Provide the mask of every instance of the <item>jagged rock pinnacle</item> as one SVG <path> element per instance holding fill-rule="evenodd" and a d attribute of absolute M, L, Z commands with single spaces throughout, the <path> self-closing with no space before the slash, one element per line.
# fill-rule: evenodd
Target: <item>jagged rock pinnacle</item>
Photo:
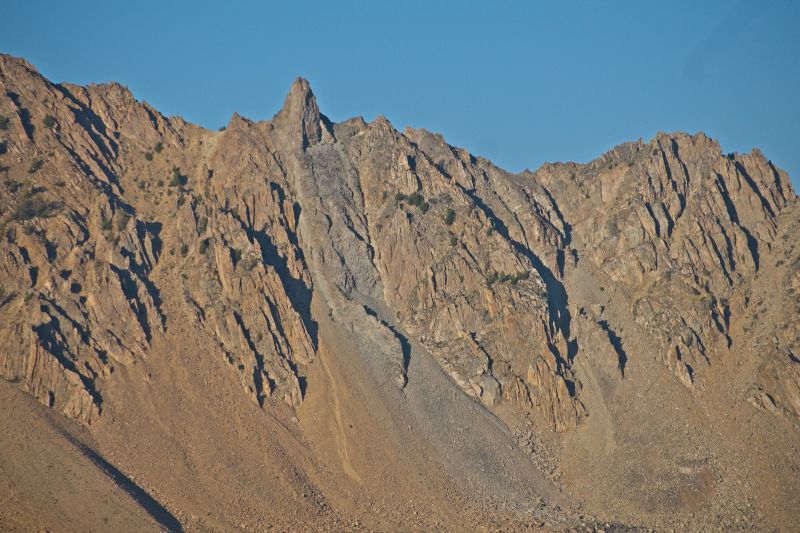
<path fill-rule="evenodd" d="M 275 124 L 287 131 L 291 137 L 290 141 L 297 144 L 304 149 L 319 142 L 322 138 L 321 115 L 309 83 L 303 77 L 298 77 L 294 81 L 281 110 L 275 117 Z"/>

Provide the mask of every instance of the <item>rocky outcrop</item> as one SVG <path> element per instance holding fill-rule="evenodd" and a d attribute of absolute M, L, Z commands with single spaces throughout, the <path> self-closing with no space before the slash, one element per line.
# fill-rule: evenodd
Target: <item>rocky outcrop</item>
<path fill-rule="evenodd" d="M 381 117 L 371 124 L 353 122 L 336 129 L 336 135 L 353 165 L 363 200 L 367 240 L 374 253 L 373 262 L 380 275 L 382 298 L 395 312 L 404 329 L 430 352 L 465 392 L 478 398 L 489 407 L 509 402 L 524 412 L 535 412 L 558 430 L 574 427 L 582 413 L 582 406 L 571 391 L 568 319 L 548 292 L 558 281 L 553 273 L 561 233 L 541 213 L 551 214 L 531 196 L 517 212 L 505 202 L 515 188 L 510 175 L 448 146 L 428 132 L 418 131 L 397 132 Z"/>
<path fill-rule="evenodd" d="M 6 348 L 0 355 L 0 371 L 46 404 L 88 424 L 102 413 L 103 380 L 117 368 L 152 356 L 153 339 L 175 324 L 188 324 L 220 349 L 248 396 L 265 409 L 275 400 L 296 406 L 303 400 L 306 368 L 314 361 L 319 340 L 310 309 L 312 296 L 324 299 L 334 319 L 349 331 L 382 382 L 404 388 L 411 345 L 423 347 L 464 392 L 496 412 L 509 409 L 539 426 L 562 432 L 574 428 L 586 414 L 574 359 L 587 356 L 611 381 L 625 379 L 626 339 L 601 306 L 572 303 L 565 282 L 581 264 L 606 289 L 628 303 L 637 324 L 646 331 L 651 352 L 687 389 L 702 389 L 703 373 L 734 346 L 732 323 L 753 312 L 751 288 L 782 241 L 783 215 L 797 202 L 787 177 L 759 152 L 726 155 L 705 135 L 661 134 L 649 142 L 624 144 L 587 165 L 555 164 L 512 175 L 424 130 L 398 131 L 382 116 L 369 123 L 358 117 L 335 125 L 322 115 L 307 81 L 298 78 L 274 120 L 255 123 L 237 115 L 217 133 L 160 114 L 118 84 L 79 86 L 51 84 L 24 61 L 1 56 L 0 83 L 2 202 L 0 332 Z M 777 342 L 786 357 L 768 357 L 761 380 L 753 383 L 751 401 L 760 408 L 797 415 L 796 344 L 788 321 Z M 788 295 L 796 284 L 787 257 L 781 271 Z"/>
<path fill-rule="evenodd" d="M 219 342 L 247 391 L 262 406 L 266 397 L 278 397 L 295 406 L 302 400 L 302 377 L 297 367 L 313 359 L 314 341 L 306 326 L 311 284 L 296 242 L 297 209 L 286 193 L 280 166 L 268 151 L 258 160 L 255 150 L 243 155 L 237 143 L 250 136 L 248 122 L 237 117 L 221 140 L 178 119 L 166 119 L 117 84 L 83 87 L 52 85 L 21 60 L 3 56 L 0 65 L 2 88 L 0 115 L 12 118 L 3 133 L 3 218 L 1 254 L 3 335 L 9 348 L 0 353 L 2 377 L 22 384 L 42 402 L 88 424 L 102 412 L 101 381 L 119 365 L 129 365 L 149 355 L 154 335 L 161 335 L 170 322 L 193 319 Z M 162 292 L 179 288 L 185 307 L 168 316 L 162 305 Z M 170 264 L 162 265 L 165 253 Z"/>
<path fill-rule="evenodd" d="M 776 415 L 786 416 L 796 424 L 800 424 L 800 323 L 797 319 L 800 315 L 800 249 L 794 240 L 800 229 L 800 205 L 796 201 L 792 208 L 784 211 L 780 218 L 780 231 L 775 240 L 786 245 L 774 248 L 765 258 L 764 267 L 768 274 L 747 284 L 743 291 L 744 312 L 739 323 L 741 334 L 735 335 L 739 350 L 752 352 L 759 364 L 755 375 L 749 376 L 747 399 L 754 407 Z"/>
<path fill-rule="evenodd" d="M 2 273 L 4 333 L 9 349 L 1 353 L 4 378 L 19 382 L 44 403 L 89 424 L 101 411 L 102 400 L 95 382 L 113 371 L 115 365 L 125 365 L 146 356 L 153 335 L 163 330 L 158 292 L 147 277 L 157 260 L 156 238 L 123 197 L 117 176 L 121 171 L 114 158 L 119 146 L 100 121 L 83 107 L 67 88 L 50 84 L 23 62 L 4 57 L 0 63 L 0 75 L 2 115 L 13 118 L 3 134 L 8 151 L 3 157 L 4 180 L 0 264 Z"/>
<path fill-rule="evenodd" d="M 589 261 L 606 285 L 621 289 L 632 304 L 637 322 L 648 330 L 657 344 L 658 357 L 691 389 L 717 353 L 726 352 L 731 343 L 729 327 L 731 319 L 745 308 L 736 291 L 762 268 L 763 257 L 777 244 L 778 216 L 795 198 L 787 175 L 773 166 L 758 150 L 746 155 L 722 154 L 719 144 L 703 135 L 659 134 L 653 141 L 624 144 L 587 165 L 562 164 L 547 165 L 530 177 L 547 186 L 570 224 L 576 256 Z"/>
<path fill-rule="evenodd" d="M 208 145 L 206 158 L 182 189 L 188 201 L 178 210 L 177 239 L 188 250 L 181 269 L 186 273 L 183 289 L 189 307 L 199 306 L 198 320 L 201 327 L 210 330 L 228 355 L 229 361 L 238 372 L 246 389 L 261 406 L 268 397 L 281 398 L 291 405 L 298 405 L 302 399 L 302 376 L 296 365 L 306 365 L 313 359 L 316 341 L 309 315 L 311 280 L 297 242 L 297 204 L 288 190 L 285 176 L 279 162 L 267 147 L 268 139 L 263 129 L 236 115 L 225 131 Z"/>

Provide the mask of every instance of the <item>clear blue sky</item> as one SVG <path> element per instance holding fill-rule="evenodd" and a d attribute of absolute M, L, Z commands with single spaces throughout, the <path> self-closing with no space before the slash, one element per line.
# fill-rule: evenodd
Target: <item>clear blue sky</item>
<path fill-rule="evenodd" d="M 800 2 L 792 0 L 643 2 L 639 1 L 464 2 L 338 1 L 317 2 L 173 1 L 145 2 L 4 0 L 0 13 L 0 51 L 27 58 L 52 80 L 82 83 L 117 80 L 167 115 L 178 115 L 213 129 L 225 124 L 234 111 L 254 119 L 269 118 L 278 110 L 291 83 L 298 74 L 309 79 L 323 112 L 336 122 L 358 114 L 369 120 L 383 113 L 400 129 L 408 125 L 441 132 L 448 140 L 511 170 L 532 169 L 547 161 L 588 161 L 620 142 L 652 137 L 659 130 L 703 131 L 720 140 L 723 150 L 746 152 L 756 145 L 800 184 Z"/>

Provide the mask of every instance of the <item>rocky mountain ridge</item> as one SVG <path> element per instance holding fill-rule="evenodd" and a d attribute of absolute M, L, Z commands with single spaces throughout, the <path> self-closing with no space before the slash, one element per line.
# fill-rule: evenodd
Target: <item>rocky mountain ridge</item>
<path fill-rule="evenodd" d="M 0 57 L 0 157 L 2 222 L 0 252 L 0 375 L 43 403 L 101 435 L 108 397 L 120 397 L 122 387 L 143 388 L 159 377 L 146 370 L 174 330 L 190 331 L 199 355 L 221 361 L 249 401 L 267 415 L 303 423 L 304 399 L 314 392 L 322 351 L 334 366 L 344 365 L 325 327 L 333 327 L 352 344 L 355 362 L 388 402 L 422 419 L 448 416 L 444 397 L 463 393 L 502 423 L 497 431 L 533 435 L 540 461 L 557 465 L 549 477 L 579 486 L 581 461 L 556 451 L 590 431 L 608 436 L 607 454 L 629 445 L 640 451 L 662 440 L 657 430 L 640 442 L 626 441 L 622 398 L 641 396 L 641 383 L 651 379 L 675 401 L 679 423 L 697 424 L 695 409 L 723 418 L 730 408 L 749 409 L 786 428 L 785 443 L 796 438 L 800 413 L 799 259 L 795 233 L 800 210 L 788 176 L 756 150 L 749 154 L 723 154 L 719 144 L 702 134 L 660 134 L 650 141 L 624 144 L 588 164 L 552 164 L 513 175 L 425 130 L 398 131 L 384 118 L 333 123 L 321 113 L 307 81 L 298 78 L 274 119 L 257 123 L 237 115 L 217 133 L 162 114 L 117 84 L 79 86 L 50 83 L 23 59 Z M 655 465 L 652 474 L 665 481 L 664 500 L 643 515 L 587 495 L 567 496 L 587 502 L 592 513 L 633 523 L 669 524 L 665 516 L 701 507 L 732 516 L 721 501 L 730 488 L 720 478 L 726 458 L 716 468 Z M 431 360 L 447 378 L 432 392 L 416 392 L 412 366 Z M 785 502 L 766 505 L 746 526 L 789 523 L 796 512 Z M 507 464 L 479 438 L 463 452 L 467 462 Z M 645 482 L 644 474 L 616 471 L 618 495 Z M 347 451 L 341 451 L 335 467 L 366 484 Z M 451 439 L 431 426 L 423 439 L 443 451 Z M 386 414 L 378 426 L 394 436 L 396 419 Z M 493 474 L 469 475 L 479 485 L 494 486 Z M 713 433 L 704 446 L 715 451 L 722 433 Z M 339 414 L 335 421 L 344 443 L 349 440 Z M 417 405 L 415 394 L 443 402 Z M 752 480 L 746 494 L 768 490 Z M 670 478 L 681 467 L 691 474 Z M 746 345 L 756 331 L 759 344 Z"/>

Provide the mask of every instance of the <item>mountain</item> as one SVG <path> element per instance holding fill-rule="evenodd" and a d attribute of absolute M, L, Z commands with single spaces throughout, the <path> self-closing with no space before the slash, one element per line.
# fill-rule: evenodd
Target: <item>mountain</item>
<path fill-rule="evenodd" d="M 0 456 L 0 524 L 4 529 L 127 530 L 339 530 L 524 529 L 617 531 L 657 529 L 791 530 L 800 519 L 800 207 L 788 176 L 759 152 L 729 155 L 704 134 L 660 133 L 652 141 L 623 144 L 587 164 L 548 164 L 534 172 L 509 173 L 423 129 L 397 130 L 383 117 L 332 122 L 321 113 L 307 81 L 296 79 L 281 110 L 270 121 L 254 122 L 235 114 L 223 130 L 213 131 L 162 114 L 117 83 L 81 86 L 51 83 L 23 59 L 1 55 L 0 68 L 0 385 L 3 444 Z"/>

